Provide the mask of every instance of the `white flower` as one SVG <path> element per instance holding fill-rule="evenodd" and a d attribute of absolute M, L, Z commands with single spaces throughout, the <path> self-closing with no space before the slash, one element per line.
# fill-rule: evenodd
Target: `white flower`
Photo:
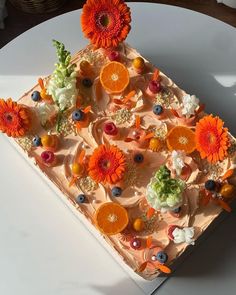
<path fill-rule="evenodd" d="M 58 105 L 61 111 L 71 107 L 75 106 L 76 100 L 78 93 L 78 91 L 76 87 L 76 79 L 73 74 L 71 76 L 64 79 L 64 87 L 58 87 L 58 81 L 52 77 L 49 82 L 47 90 L 48 94 L 52 95 L 53 99 Z"/>
<path fill-rule="evenodd" d="M 41 125 L 44 126 L 50 119 L 51 118 L 57 114 L 57 108 L 55 106 L 48 104 L 44 102 L 43 102 L 38 105 L 38 109 Z"/>
<path fill-rule="evenodd" d="M 194 241 L 193 236 L 194 238 L 194 228 L 192 227 L 186 227 L 182 229 L 176 227 L 172 233 L 172 234 L 174 238 L 173 242 L 177 244 L 186 242 L 185 243 L 194 245 Z"/>
<path fill-rule="evenodd" d="M 185 165 L 184 161 L 185 155 L 185 153 L 181 151 L 175 151 L 175 149 L 172 153 L 171 158 L 172 156 L 172 162 L 173 168 L 176 172 L 177 176 L 180 176 L 182 171 L 182 169 Z"/>
<path fill-rule="evenodd" d="M 182 103 L 182 114 L 186 116 L 187 117 L 191 117 L 189 116 L 194 115 L 196 109 L 199 105 L 199 100 L 195 95 L 191 95 L 187 94 L 183 96 Z"/>

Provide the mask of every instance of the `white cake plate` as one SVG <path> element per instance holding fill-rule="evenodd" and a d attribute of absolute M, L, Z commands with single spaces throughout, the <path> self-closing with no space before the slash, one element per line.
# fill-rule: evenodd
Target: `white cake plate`
<path fill-rule="evenodd" d="M 46 182 L 24 161 L 4 137 L 0 136 L 1 157 L 0 162 L 0 294 L 9 295 L 54 295 L 136 294 L 150 294 L 164 281 L 160 279 L 149 282 L 142 279 L 135 274 L 114 255 L 110 255 L 109 247 L 102 245 L 98 234 L 87 229 L 82 219 L 73 214 L 48 186 Z M 236 30 L 229 26 L 212 18 L 188 10 L 164 5 L 141 3 L 132 3 L 132 30 L 127 41 L 172 78 L 178 85 L 206 102 L 208 111 L 219 115 L 223 118 L 233 134 L 236 134 L 235 116 L 236 102 Z M 82 36 L 80 25 L 80 10 L 56 17 L 24 33 L 0 50 L 0 97 L 11 97 L 17 99 L 35 84 L 39 76 L 47 75 L 52 72 L 55 59 L 55 52 L 50 39 L 59 39 L 74 53 L 86 45 L 87 41 Z M 213 235 L 196 250 L 162 287 L 158 289 L 158 294 L 208 294 L 234 294 L 236 272 L 236 257 L 234 250 L 236 245 L 235 216 L 231 215 L 215 231 Z M 218 279 L 223 276 L 224 282 Z"/>

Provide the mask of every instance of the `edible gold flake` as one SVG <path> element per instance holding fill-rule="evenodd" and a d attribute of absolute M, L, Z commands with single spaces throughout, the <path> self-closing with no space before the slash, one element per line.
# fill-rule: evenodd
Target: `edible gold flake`
<path fill-rule="evenodd" d="M 103 67 L 103 66 L 108 60 L 105 55 L 104 55 L 98 50 L 94 50 L 96 51 L 91 50 L 91 47 L 83 51 L 83 53 L 81 61 L 85 60 L 89 62 L 93 67 L 93 71 L 95 72 L 97 68 L 97 73 L 94 74 L 99 75 L 101 67 Z"/>
<path fill-rule="evenodd" d="M 33 145 L 32 143 L 33 137 L 34 136 L 27 136 L 17 139 L 18 144 L 21 146 L 24 151 L 29 152 L 31 149 Z"/>
<path fill-rule="evenodd" d="M 150 218 L 147 218 L 146 213 L 144 213 L 141 217 L 145 224 L 145 232 L 146 234 L 150 234 L 154 232 L 158 227 L 158 216 L 159 215 L 155 214 Z"/>
<path fill-rule="evenodd" d="M 132 186 L 136 184 L 137 178 L 137 169 L 133 164 L 129 164 L 127 167 L 124 177 L 124 182 L 125 186 Z"/>
<path fill-rule="evenodd" d="M 168 107 L 169 107 L 171 103 L 172 93 L 168 87 L 164 87 L 156 96 L 156 103 L 161 105 L 167 108 Z"/>
<path fill-rule="evenodd" d="M 64 135 L 62 136 L 66 136 L 72 134 L 76 135 L 77 134 L 76 129 L 76 127 L 73 121 L 70 117 L 64 116 L 63 116 L 60 121 L 59 127 L 58 129 L 58 133 Z"/>
<path fill-rule="evenodd" d="M 165 140 L 168 132 L 166 124 L 163 124 L 159 127 L 157 127 L 153 129 L 154 135 L 156 137 L 160 139 L 161 140 Z"/>
<path fill-rule="evenodd" d="M 98 186 L 98 184 L 88 176 L 84 178 L 80 178 L 79 180 L 79 184 L 82 190 L 85 191 L 89 192 L 92 191 L 96 190 Z"/>
<path fill-rule="evenodd" d="M 132 115 L 132 114 L 129 110 L 125 109 L 121 109 L 117 111 L 112 117 L 113 121 L 114 119 L 117 125 L 123 124 L 129 121 Z"/>
<path fill-rule="evenodd" d="M 215 164 L 211 164 L 207 162 L 206 161 L 203 165 L 203 169 L 204 173 L 208 175 L 209 177 L 210 178 L 214 180 L 218 180 L 220 176 L 223 172 L 223 168 L 217 163 Z"/>

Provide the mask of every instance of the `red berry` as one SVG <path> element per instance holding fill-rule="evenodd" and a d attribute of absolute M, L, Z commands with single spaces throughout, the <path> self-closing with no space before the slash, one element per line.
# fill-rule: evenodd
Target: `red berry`
<path fill-rule="evenodd" d="M 120 57 L 120 55 L 118 51 L 111 51 L 110 53 L 109 51 L 108 57 L 110 60 L 111 61 L 119 61 Z"/>
<path fill-rule="evenodd" d="M 148 87 L 151 92 L 155 94 L 161 91 L 161 86 L 160 82 L 153 80 L 151 82 L 150 80 Z"/>
<path fill-rule="evenodd" d="M 168 232 L 167 233 L 169 238 L 172 240 L 174 239 L 173 232 L 176 228 L 180 228 L 178 226 L 174 225 L 170 225 L 168 229 Z"/>
<path fill-rule="evenodd" d="M 42 151 L 41 157 L 44 162 L 48 164 L 52 163 L 54 161 L 55 157 L 54 153 L 50 151 L 44 151 L 43 153 Z"/>
<path fill-rule="evenodd" d="M 117 127 L 116 126 L 113 122 L 108 122 L 104 124 L 104 129 L 103 127 L 104 132 L 108 135 L 112 135 L 113 136 L 117 135 L 118 131 Z"/>
<path fill-rule="evenodd" d="M 130 242 L 131 249 L 132 248 L 136 250 L 141 248 L 141 240 L 138 238 L 133 238 Z"/>

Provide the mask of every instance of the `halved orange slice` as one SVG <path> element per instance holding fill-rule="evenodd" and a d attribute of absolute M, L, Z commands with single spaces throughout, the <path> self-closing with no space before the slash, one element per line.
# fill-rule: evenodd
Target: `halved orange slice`
<path fill-rule="evenodd" d="M 188 154 L 192 153 L 195 149 L 196 147 L 195 138 L 195 134 L 190 128 L 183 126 L 176 126 L 170 130 L 167 136 L 167 146 L 170 151 L 177 150 L 181 150 Z"/>
<path fill-rule="evenodd" d="M 125 90 L 129 83 L 130 78 L 129 75 L 128 69 L 121 63 L 120 62 L 112 61 L 105 65 L 102 69 L 100 73 L 100 81 L 103 87 L 108 93 L 112 94 L 116 94 L 121 93 Z"/>
<path fill-rule="evenodd" d="M 128 224 L 129 221 L 128 214 L 125 208 L 117 203 L 109 202 L 101 205 L 97 210 L 95 214 L 95 222 L 97 227 L 103 234 L 108 235 L 114 235 L 119 233 L 125 229 Z"/>

